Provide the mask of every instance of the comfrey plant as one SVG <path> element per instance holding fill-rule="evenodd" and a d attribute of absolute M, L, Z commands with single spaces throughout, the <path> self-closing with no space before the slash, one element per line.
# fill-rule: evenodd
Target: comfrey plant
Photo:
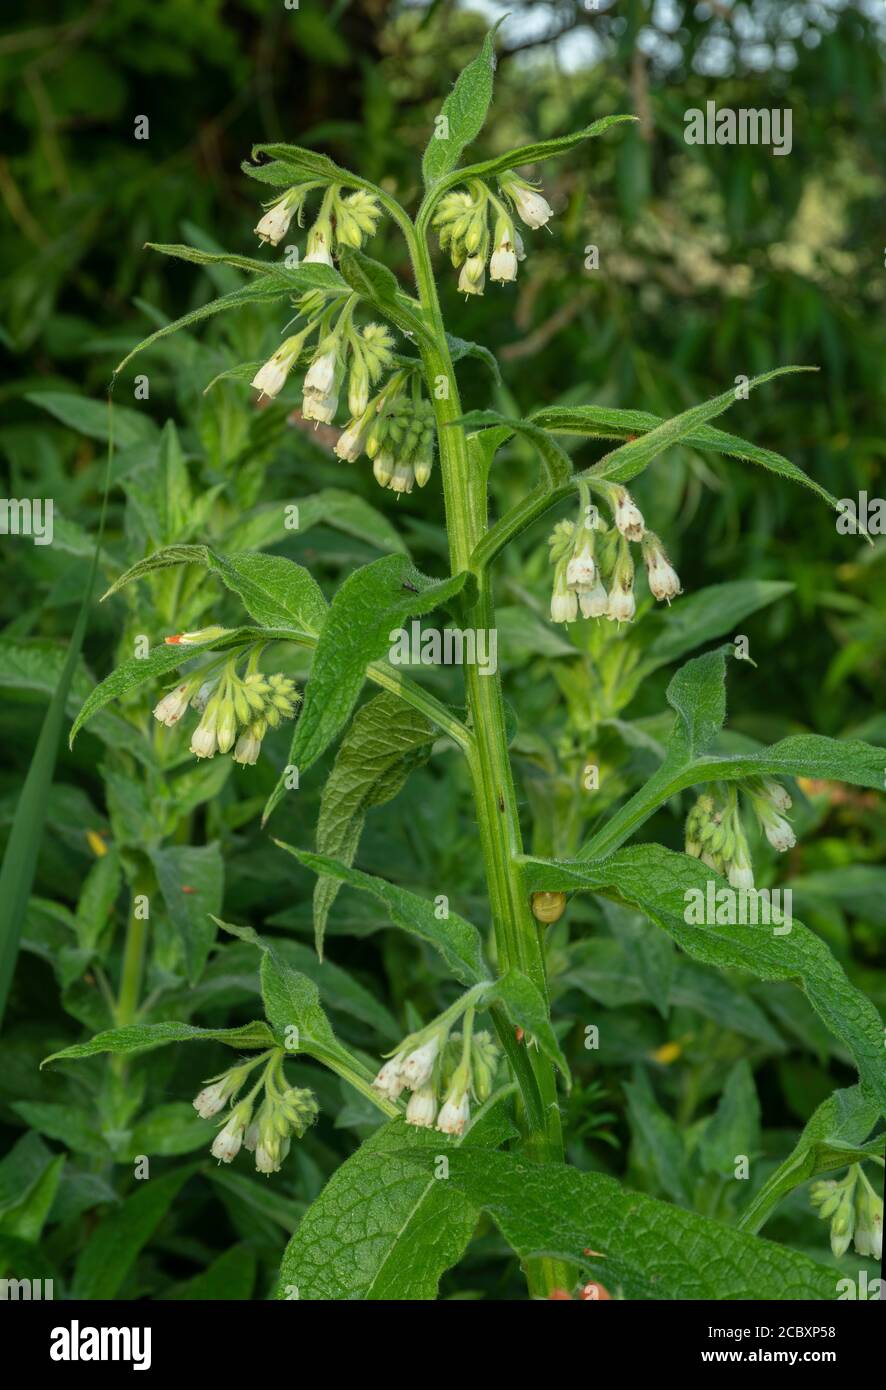
<path fill-rule="evenodd" d="M 373 898 L 391 924 L 440 956 L 447 1006 L 423 1019 L 410 1004 L 402 1039 L 374 1062 L 335 1036 L 314 981 L 288 961 L 281 944 L 242 926 L 225 928 L 259 952 L 265 1018 L 239 1028 L 203 1028 L 157 1015 L 157 1001 L 145 998 L 132 1026 L 105 1031 L 56 1055 L 64 1059 L 204 1039 L 258 1054 L 212 1078 L 193 1106 L 219 1126 L 211 1151 L 224 1164 L 250 1148 L 260 1173 L 275 1174 L 315 1116 L 318 1102 L 285 1069 L 310 1057 L 334 1074 L 382 1124 L 341 1167 L 302 1218 L 282 1261 L 279 1296 L 427 1298 L 466 1249 L 480 1213 L 487 1211 L 521 1261 L 532 1297 L 836 1297 L 834 1271 L 785 1247 L 761 1246 L 756 1234 L 782 1197 L 817 1174 L 877 1156 L 870 1134 L 886 1104 L 881 1021 L 821 941 L 799 923 L 777 936 L 764 924 L 687 926 L 683 894 L 714 882 L 753 885 L 752 847 L 740 813 L 739 792 L 777 852 L 794 844 L 785 778 L 836 778 L 880 789 L 884 752 L 865 743 L 796 734 L 767 749 L 725 736 L 727 659 L 743 654 L 729 642 L 684 663 L 667 686 L 669 710 L 646 745 L 656 767 L 632 796 L 599 783 L 605 816 L 586 795 L 576 848 L 561 858 L 526 854 L 510 746 L 519 736 L 519 713 L 506 708 L 500 676 L 465 665 L 463 700 L 450 705 L 386 660 L 392 628 L 437 609 L 473 629 L 495 631 L 494 581 L 498 559 L 555 508 L 566 507 L 550 538 L 551 617 L 570 639 L 588 641 L 584 678 L 628 699 L 645 672 L 729 631 L 749 607 L 697 608 L 626 485 L 678 441 L 749 461 L 835 501 L 790 461 L 708 424 L 786 367 L 771 371 L 671 419 L 589 405 L 546 406 L 527 419 L 461 409 L 457 370 L 496 369 L 488 351 L 445 331 L 433 265 L 433 240 L 451 257 L 462 293 L 502 295 L 532 254 L 531 236 L 557 219 L 539 184 L 515 172 L 577 150 L 631 117 L 609 116 L 578 132 L 463 165 L 492 100 L 493 32 L 445 102 L 423 158 L 424 197 L 414 218 L 385 190 L 297 145 L 257 146 L 245 173 L 280 191 L 256 221 L 260 241 L 274 249 L 312 216 L 300 263 L 159 247 L 197 263 L 220 261 L 249 275 L 247 284 L 153 334 L 142 348 L 199 319 L 247 304 L 260 305 L 287 336 L 267 360 L 241 363 L 223 374 L 270 398 L 300 389 L 302 419 L 341 430 L 330 447 L 349 464 L 366 458 L 380 487 L 404 494 L 440 475 L 450 572 L 428 577 L 400 551 L 365 565 L 347 578 L 329 603 L 308 569 L 280 556 L 175 545 L 159 549 L 118 579 L 115 589 L 171 566 L 203 566 L 243 603 L 249 622 L 156 635 L 150 654 L 119 667 L 86 699 L 73 733 L 118 697 L 143 686 L 157 691 L 156 717 L 203 759 L 230 753 L 241 764 L 257 763 L 266 731 L 295 717 L 290 753 L 263 811 L 265 823 L 339 738 L 342 744 L 322 796 L 315 851 L 279 846 L 317 875 L 313 919 L 318 953 L 341 884 Z M 696 963 L 799 985 L 860 1076 L 818 1109 L 786 1162 L 763 1168 L 756 1145 L 733 1155 L 727 1111 L 698 1118 L 683 1161 L 737 1194 L 716 1209 L 726 1220 L 630 1191 L 602 1172 L 579 1172 L 567 1164 L 564 1118 L 584 1133 L 593 1122 L 573 1097 L 564 1039 L 576 1027 L 588 1057 L 595 1029 L 551 1004 L 582 947 L 578 894 L 643 916 Z M 479 927 L 448 906 L 458 882 L 433 899 L 353 868 L 366 809 L 390 801 L 419 762 L 447 750 L 465 760 L 489 900 Z M 492 521 L 488 498 L 497 451 L 516 437 L 538 453 L 539 482 Z M 695 787 L 684 854 L 653 843 L 623 846 L 652 816 Z M 671 645 L 638 652 L 632 626 L 650 606 L 650 599 L 688 609 L 679 630 L 661 609 Z M 362 247 L 390 227 L 404 239 L 415 282 L 407 287 Z M 857 1232 L 872 1251 L 877 1220 L 870 1193 L 852 1177 Z M 301 648 L 312 656 L 303 699 L 272 654 Z M 599 460 L 577 472 L 562 439 L 615 440 Z M 848 1230 L 847 1199 L 829 1187 L 821 1202 Z M 585 700 L 586 685 L 563 685 L 573 711 Z M 190 706 L 201 716 L 195 730 L 175 732 Z M 663 1066 L 680 1052 L 677 1042 L 654 1055 Z M 650 1104 L 638 1081 L 631 1105 Z M 367 680 L 378 692 L 357 707 Z M 750 1077 L 740 1073 L 727 1105 Z"/>

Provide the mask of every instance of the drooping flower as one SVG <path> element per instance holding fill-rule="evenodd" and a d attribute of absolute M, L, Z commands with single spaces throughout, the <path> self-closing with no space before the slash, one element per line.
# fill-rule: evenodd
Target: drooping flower
<path fill-rule="evenodd" d="M 167 727 L 173 727 L 187 710 L 193 687 L 191 683 L 187 682 L 169 692 L 158 702 L 153 711 L 154 717 Z"/>
<path fill-rule="evenodd" d="M 559 623 L 568 623 L 576 620 L 578 613 L 578 595 L 572 590 L 567 587 L 565 571 L 561 566 L 555 576 L 554 586 L 552 594 L 550 612 L 552 621 Z"/>
<path fill-rule="evenodd" d="M 448 1135 L 461 1136 L 464 1132 L 470 1117 L 470 1107 L 469 1090 L 471 1077 L 469 1068 L 462 1063 L 456 1069 L 437 1119 L 436 1129 Z"/>
<path fill-rule="evenodd" d="M 256 764 L 260 753 L 262 742 L 262 736 L 259 731 L 261 723 L 252 725 L 240 734 L 232 755 L 234 761 L 243 766 Z"/>
<path fill-rule="evenodd" d="M 522 221 L 532 229 L 538 229 L 546 225 L 553 215 L 553 210 L 539 190 L 526 180 L 510 171 L 501 177 L 500 185 L 504 194 L 511 199 Z"/>
<path fill-rule="evenodd" d="M 490 260 L 489 271 L 491 280 L 501 283 L 516 281 L 518 270 L 518 258 L 515 242 L 516 235 L 511 225 L 500 217 L 495 227 L 494 250 Z"/>
<path fill-rule="evenodd" d="M 396 1101 L 406 1086 L 406 1080 L 402 1074 L 401 1068 L 406 1055 L 405 1051 L 401 1051 L 384 1063 L 372 1084 L 374 1089 L 389 1100 Z"/>
<path fill-rule="evenodd" d="M 425 1086 L 413 1091 L 406 1112 L 406 1122 L 417 1127 L 429 1128 L 433 1127 L 437 1112 L 437 1102 L 434 1088 L 430 1086 Z"/>
<path fill-rule="evenodd" d="M 650 590 L 657 600 L 670 602 L 672 598 L 682 592 L 678 575 L 671 565 L 657 536 L 647 530 L 643 539 L 643 553 Z"/>
<path fill-rule="evenodd" d="M 582 616 L 587 619 L 604 617 L 608 612 L 609 597 L 602 583 L 598 581 L 591 589 L 578 592 L 578 600 Z"/>
<path fill-rule="evenodd" d="M 566 580 L 568 586 L 580 593 L 584 590 L 593 589 L 597 574 L 593 547 L 590 540 L 585 539 L 580 549 L 575 552 L 568 562 Z"/>
<path fill-rule="evenodd" d="M 226 1123 L 216 1136 L 211 1146 L 211 1154 L 220 1162 L 229 1163 L 233 1161 L 240 1149 L 252 1111 L 252 1103 L 247 1100 L 234 1107 Z"/>
<path fill-rule="evenodd" d="M 330 247 L 331 234 L 328 228 L 318 222 L 309 233 L 307 243 L 307 250 L 303 260 L 303 264 L 323 264 L 331 267 L 333 263 Z"/>
<path fill-rule="evenodd" d="M 252 380 L 251 385 L 268 398 L 275 398 L 282 389 L 300 353 L 306 335 L 302 333 L 287 338 L 281 346 L 262 366 Z"/>
<path fill-rule="evenodd" d="M 612 498 L 614 510 L 614 518 L 617 529 L 627 540 L 637 542 L 642 539 L 645 531 L 645 524 L 643 516 L 627 489 L 616 485 L 612 490 Z"/>
<path fill-rule="evenodd" d="M 632 621 L 636 611 L 636 602 L 634 592 L 634 566 L 627 541 L 623 538 L 619 543 L 619 551 L 612 577 L 607 610 L 607 618 L 618 623 Z"/>
<path fill-rule="evenodd" d="M 458 281 L 458 290 L 467 295 L 483 295 L 485 280 L 485 257 L 476 254 L 468 257 L 463 264 Z"/>
<path fill-rule="evenodd" d="M 420 1089 L 426 1085 L 432 1076 L 435 1062 L 446 1035 L 435 1033 L 426 1041 L 407 1055 L 401 1066 L 400 1071 L 407 1087 L 412 1090 Z"/>

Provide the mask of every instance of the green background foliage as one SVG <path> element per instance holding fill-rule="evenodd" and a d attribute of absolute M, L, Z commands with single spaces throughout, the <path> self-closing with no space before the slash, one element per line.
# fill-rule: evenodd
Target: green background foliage
<path fill-rule="evenodd" d="M 569 1260 L 618 1238 L 624 1184 L 643 1194 L 643 1229 L 582 1270 L 636 1298 L 761 1296 L 828 1297 L 833 1260 L 803 1183 L 869 1151 L 879 1114 L 855 1079 L 883 1088 L 875 1013 L 886 1014 L 883 766 L 812 736 L 886 748 L 884 543 L 841 534 L 820 496 L 711 447 L 703 432 L 671 447 L 631 486 L 679 570 L 685 596 L 625 634 L 549 625 L 548 518 L 531 526 L 497 561 L 498 640 L 533 888 L 586 888 L 547 935 L 555 1037 L 574 1079 L 562 1100 L 571 1173 L 541 1173 L 531 1216 L 513 1156 L 495 1151 L 512 1129 L 495 1103 L 458 1146 L 445 1194 L 427 1178 L 437 1143 L 382 1118 L 359 1092 L 313 1060 L 345 1044 L 365 1082 L 378 1055 L 453 999 L 453 974 L 471 984 L 488 920 L 468 779 L 454 749 L 413 709 L 396 748 L 371 740 L 391 717 L 391 695 L 366 686 L 345 649 L 304 707 L 300 792 L 281 797 L 270 834 L 326 857 L 281 854 L 260 818 L 290 757 L 288 731 L 272 733 L 256 769 L 197 763 L 149 717 L 174 651 L 163 649 L 59 752 L 0 1050 L 0 1276 L 51 1275 L 76 1296 L 250 1299 L 300 1284 L 304 1297 L 525 1297 L 518 1259 L 544 1246 Z M 515 1 L 498 41 L 493 115 L 465 153 L 473 164 L 627 110 L 641 118 L 538 168 L 557 217 L 529 240 L 518 283 L 463 302 L 444 259 L 439 283 L 448 328 L 496 354 L 501 380 L 476 356 L 457 363 L 465 409 L 544 423 L 582 469 L 627 435 L 607 412 L 630 409 L 666 419 L 782 362 L 820 367 L 765 384 L 718 425 L 790 460 L 836 499 L 883 493 L 883 32 L 868 4 L 718 5 Z M 297 11 L 259 0 L 71 3 L 37 4 L 0 38 L 0 318 L 5 496 L 55 499 L 55 544 L 2 537 L 0 834 L 5 842 L 88 581 L 103 499 L 111 371 L 148 333 L 250 283 L 246 272 L 210 260 L 196 267 L 145 249 L 146 242 L 252 255 L 259 188 L 239 171 L 253 144 L 296 141 L 381 184 L 414 212 L 421 195 L 421 155 L 444 97 L 503 6 L 302 0 Z M 132 656 L 134 639 L 215 622 L 318 629 L 340 584 L 360 565 L 371 604 L 397 603 L 361 635 L 364 663 L 382 654 L 388 628 L 457 594 L 458 580 L 425 592 L 448 568 L 439 479 L 396 503 L 298 416 L 295 390 L 259 409 L 235 367 L 264 360 L 278 340 L 273 308 L 259 300 L 162 341 L 122 372 L 115 390 L 113 478 L 99 560 L 102 591 L 158 550 L 167 558 L 93 607 L 64 710 L 66 730 L 96 683 Z M 798 846 L 784 857 L 754 844 L 759 886 L 789 887 L 810 943 L 788 960 L 773 947 L 690 950 L 668 879 L 693 793 L 658 772 L 680 702 L 665 694 L 679 661 L 743 632 L 755 664 L 728 662 L 728 709 L 691 705 L 712 743 L 685 756 L 748 759 L 779 743 L 786 775 L 819 761 L 793 788 Z M 207 1158 L 211 1128 L 189 1106 L 202 1080 L 269 1035 L 257 1016 L 295 977 L 314 1052 L 287 1064 L 292 1084 L 315 1089 L 322 1117 L 271 1181 Z M 684 144 L 684 112 L 712 98 L 721 106 L 791 108 L 793 152 Z M 156 903 L 140 1016 L 114 1010 L 132 897 L 141 891 Z M 703 1217 L 728 1225 L 722 1284 L 646 1258 L 665 1229 L 704 1243 Z M 490 469 L 494 516 L 533 487 L 539 466 L 530 431 L 506 441 Z M 657 776 L 631 834 L 664 847 L 649 858 L 617 834 L 632 794 Z M 411 288 L 407 255 L 388 221 L 369 249 Z M 360 1197 L 393 1190 L 387 1225 L 370 1240 Z M 444 667 L 419 674 L 437 700 L 459 705 L 458 675 Z M 275 949 L 267 958 L 216 927 L 249 921 Z M 311 652 L 279 644 L 276 667 L 304 682 Z M 613 880 L 579 861 L 595 841 L 618 853 Z M 114 1028 L 108 1042 L 39 1070 L 42 1059 Z M 438 941 L 427 901 L 447 894 L 452 932 Z M 568 420 L 592 405 L 600 429 L 570 434 Z M 296 591 L 275 577 L 284 558 L 301 566 Z M 366 869 L 391 881 L 389 894 L 362 891 Z M 135 1182 L 132 1159 L 146 1152 L 156 1179 Z M 581 779 L 589 762 L 602 770 L 592 805 Z M 731 1180 L 736 1153 L 751 1157 L 750 1182 Z M 325 1248 L 347 1207 L 347 1246 Z M 874 1267 L 849 1254 L 840 1271 Z"/>

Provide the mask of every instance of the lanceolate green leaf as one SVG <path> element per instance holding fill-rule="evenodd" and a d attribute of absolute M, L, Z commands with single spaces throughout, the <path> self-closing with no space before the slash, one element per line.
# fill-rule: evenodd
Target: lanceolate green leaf
<path fill-rule="evenodd" d="M 886 1135 L 880 1134 L 871 1140 L 866 1140 L 880 1115 L 880 1107 L 860 1085 L 843 1090 L 837 1090 L 819 1106 L 805 1127 L 793 1151 L 763 1185 L 740 1216 L 739 1227 L 751 1233 L 759 1231 L 780 1200 L 800 1185 L 823 1173 L 835 1172 L 866 1157 L 875 1156 L 882 1160 L 886 1146 Z"/>
<path fill-rule="evenodd" d="M 366 667 L 389 652 L 393 632 L 407 619 L 424 614 L 456 597 L 471 579 L 465 572 L 437 582 L 418 572 L 403 555 L 382 557 L 354 573 L 344 583 L 334 597 L 318 643 L 302 709 L 293 739 L 288 763 L 304 774 L 342 730 L 353 710 L 366 676 Z M 265 823 L 286 791 L 285 772 L 264 808 Z"/>
<path fill-rule="evenodd" d="M 546 1002 L 533 982 L 524 974 L 512 967 L 496 980 L 483 994 L 482 1002 L 484 1007 L 496 1002 L 503 1004 L 513 1023 L 524 1031 L 524 1041 L 529 1045 L 536 1045 L 560 1070 L 568 1086 L 571 1085 L 570 1071 L 549 1019 Z"/>
<path fill-rule="evenodd" d="M 323 790 L 316 834 L 317 852 L 337 859 L 348 867 L 353 863 L 367 810 L 391 800 L 400 789 L 413 767 L 427 758 L 437 731 L 423 715 L 407 707 L 393 695 L 382 693 L 362 707 L 357 713 L 341 745 L 333 768 Z M 318 955 L 322 957 L 324 932 L 329 912 L 339 889 L 340 881 L 322 874 L 315 885 L 313 904 L 315 941 Z"/>
<path fill-rule="evenodd" d="M 583 482 L 626 482 L 641 473 L 663 449 L 684 439 L 708 420 L 726 411 L 739 400 L 733 388 L 707 402 L 691 408 L 653 428 L 641 438 L 628 442 L 606 455 L 590 468 L 572 475 L 568 481 L 555 486 L 545 483 L 534 489 L 491 527 L 476 548 L 473 558 L 475 565 L 488 565 L 506 545 L 559 501 L 564 499 Z M 747 384 L 748 391 L 784 373 L 817 369 L 789 366 L 779 368 L 750 379 Z M 507 438 L 506 434 L 496 435 L 496 447 Z"/>
<path fill-rule="evenodd" d="M 483 958 L 480 937 L 474 926 L 447 907 L 445 915 L 439 915 L 434 903 L 384 880 L 351 868 L 327 856 L 297 849 L 277 840 L 280 846 L 317 874 L 331 876 L 340 882 L 369 893 L 385 904 L 394 925 L 424 941 L 438 951 L 457 979 L 467 987 L 491 976 Z"/>
<path fill-rule="evenodd" d="M 602 860 L 560 862 L 526 859 L 526 878 L 532 891 L 572 891 L 589 890 L 635 906 L 670 935 L 688 955 L 705 963 L 745 970 L 764 980 L 785 980 L 798 983 L 833 1036 L 840 1040 L 852 1057 L 862 1081 L 886 1113 L 886 1065 L 883 1046 L 883 1026 L 873 1005 L 848 979 L 824 942 L 793 918 L 790 932 L 775 935 L 771 923 L 698 926 L 688 924 L 685 916 L 689 890 L 707 895 L 709 881 L 720 889 L 726 882 L 696 859 L 650 844 L 623 850 Z"/>
<path fill-rule="evenodd" d="M 217 314 L 252 303 L 272 304 L 288 296 L 297 296 L 317 287 L 328 291 L 333 287 L 329 274 L 317 275 L 316 271 L 329 271 L 328 267 L 308 265 L 289 269 L 276 266 L 268 268 L 263 276 L 196 309 L 153 332 L 123 358 L 114 371 L 115 378 L 136 355 L 169 335 Z"/>
<path fill-rule="evenodd" d="M 204 1042 L 221 1042 L 234 1048 L 263 1049 L 273 1045 L 273 1036 L 265 1021 L 258 1021 L 238 1027 L 217 1029 L 199 1027 L 186 1022 L 171 1021 L 167 1022 L 139 1024 L 107 1030 L 82 1043 L 73 1044 L 45 1058 L 42 1067 L 54 1061 L 80 1059 L 104 1053 L 123 1055 L 146 1051 L 173 1043 L 193 1041 Z"/>
<path fill-rule="evenodd" d="M 480 430 L 484 427 L 490 427 L 495 431 L 505 428 L 524 437 L 534 446 L 543 464 L 545 480 L 550 489 L 554 489 L 566 483 L 572 472 L 572 466 L 568 456 L 559 444 L 542 429 L 530 422 L 505 417 L 494 411 L 473 411 L 453 423 L 453 427 L 461 426 L 469 430 Z M 482 446 L 483 438 L 482 432 L 479 437 Z M 498 441 L 499 435 L 495 433 L 494 438 Z"/>
<path fill-rule="evenodd" d="M 551 433 L 608 439 L 623 439 L 629 442 L 635 435 L 644 435 L 668 423 L 660 417 L 645 411 L 620 410 L 592 405 L 542 407 L 530 416 L 532 421 Z M 712 426 L 702 425 L 681 437 L 682 444 L 748 461 L 809 488 L 835 508 L 838 500 L 796 465 L 781 455 Z"/>
<path fill-rule="evenodd" d="M 588 478 L 620 482 L 627 482 L 643 471 L 661 451 L 670 444 L 683 440 L 697 428 L 744 400 L 733 387 L 704 403 L 690 408 L 650 430 L 640 438 L 618 447 L 585 472 Z M 744 389 L 748 392 L 784 374 L 818 370 L 813 367 L 791 365 L 777 368 L 749 379 Z"/>
<path fill-rule="evenodd" d="M 422 169 L 425 185 L 429 188 L 455 168 L 466 146 L 474 140 L 482 128 L 492 96 L 495 59 L 493 44 L 497 25 L 486 34 L 479 54 L 460 74 L 451 92 L 445 99 L 423 156 Z"/>
<path fill-rule="evenodd" d="M 601 135 L 613 127 L 628 122 L 636 122 L 639 117 L 629 114 L 608 115 L 578 131 L 565 135 L 519 147 L 486 161 L 482 161 L 459 171 L 446 179 L 445 188 L 462 178 L 491 176 L 565 154 L 586 141 Z"/>
<path fill-rule="evenodd" d="M 611 1295 L 633 1300 L 689 1299 L 746 1300 L 769 1299 L 836 1299 L 835 1272 L 787 1248 L 745 1234 L 711 1219 L 627 1189 L 605 1174 L 579 1171 L 566 1165 L 538 1164 L 506 1154 L 462 1147 L 451 1153 L 448 1182 L 476 1206 L 488 1212 L 522 1260 L 540 1252 L 567 1260 L 604 1283 Z M 584 1254 L 590 1247 L 599 1257 Z"/>
<path fill-rule="evenodd" d="M 290 626 L 315 636 L 322 626 L 326 612 L 326 603 L 318 584 L 304 567 L 282 556 L 271 556 L 253 552 L 234 553 L 224 556 L 205 545 L 176 545 L 166 547 L 138 562 L 118 578 L 102 598 L 107 598 L 128 584 L 156 570 L 185 563 L 200 564 L 219 576 L 227 587 L 238 594 L 252 617 L 261 624 L 271 627 Z"/>
<path fill-rule="evenodd" d="M 276 1044 L 292 1056 L 306 1054 L 325 1064 L 390 1116 L 396 1113 L 396 1106 L 379 1096 L 372 1088 L 372 1073 L 338 1039 L 320 1002 L 319 989 L 314 981 L 290 966 L 271 940 L 263 938 L 250 927 L 244 927 L 216 920 L 224 930 L 257 947 L 261 951 L 260 981 L 265 1010 Z"/>
<path fill-rule="evenodd" d="M 283 1256 L 276 1294 L 279 1299 L 320 1300 L 428 1300 L 436 1297 L 440 1276 L 461 1258 L 477 1223 L 477 1210 L 434 1169 L 434 1155 L 450 1156 L 459 1149 L 494 1146 L 515 1133 L 505 1116 L 500 1098 L 493 1097 L 462 1139 L 453 1142 L 431 1132 L 413 1129 L 397 1119 L 374 1133 L 335 1173 L 302 1219 Z M 420 1167 L 411 1155 L 423 1155 L 424 1165 Z"/>

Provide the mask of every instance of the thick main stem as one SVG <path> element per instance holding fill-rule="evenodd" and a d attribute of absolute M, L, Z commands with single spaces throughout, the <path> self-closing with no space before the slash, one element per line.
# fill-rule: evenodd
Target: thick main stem
<path fill-rule="evenodd" d="M 538 926 L 533 918 L 518 858 L 522 845 L 515 789 L 509 760 L 503 698 L 499 674 L 483 675 L 477 666 L 464 666 L 467 707 L 475 744 L 468 757 L 500 969 L 518 968 L 532 980 L 546 999 L 547 995 L 543 947 Z M 422 351 L 436 416 L 452 572 L 457 573 L 472 569 L 472 555 L 487 526 L 486 479 L 478 461 L 473 459 L 463 429 L 455 423 L 462 411 L 425 238 L 420 234 L 411 248 L 421 303 L 436 343 Z M 554 1068 L 536 1048 L 526 1048 L 530 1065 L 514 1053 L 514 1038 L 501 1035 L 508 1025 L 497 1024 L 500 1036 L 517 1074 L 525 1097 L 526 1084 L 537 1087 L 537 1104 L 523 1104 L 524 1151 L 538 1161 L 563 1161 L 563 1145 Z M 551 1259 L 528 1260 L 526 1275 L 531 1293 L 546 1297 L 552 1288 L 572 1282 L 568 1268 Z M 494 605 L 486 568 L 476 569 L 477 601 L 468 613 L 473 627 L 492 631 L 495 623 Z"/>

